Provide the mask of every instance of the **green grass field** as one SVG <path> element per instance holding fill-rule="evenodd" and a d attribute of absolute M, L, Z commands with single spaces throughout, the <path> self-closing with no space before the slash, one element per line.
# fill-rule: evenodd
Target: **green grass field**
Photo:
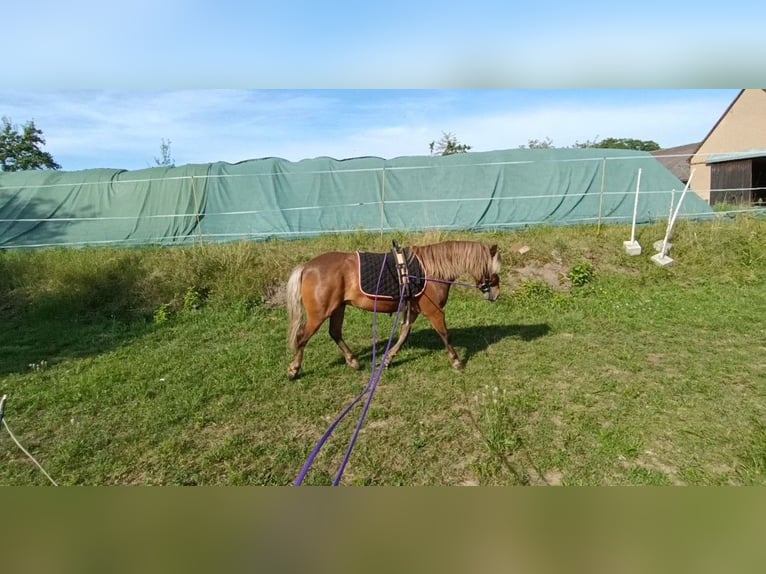
<path fill-rule="evenodd" d="M 445 313 L 455 347 L 467 363 L 464 371 L 452 370 L 439 337 L 421 317 L 408 343 L 383 377 L 343 480 L 345 485 L 766 485 L 766 220 L 747 216 L 702 223 L 679 222 L 673 241 L 674 267 L 659 268 L 650 261 L 653 240 L 662 238 L 665 226 L 645 226 L 637 232 L 645 254 L 628 258 L 621 243 L 630 237 L 626 226 L 537 228 L 505 233 L 441 233 L 396 235 L 403 245 L 464 237 L 499 244 L 504 255 L 501 300 L 487 304 L 477 290 L 454 287 Z M 287 381 L 286 314 L 279 297 L 291 267 L 321 252 L 338 249 L 388 250 L 392 236 L 361 233 L 302 241 L 251 243 L 172 248 L 0 251 L 0 395 L 7 394 L 6 422 L 18 439 L 60 485 L 290 485 L 328 423 L 365 387 L 370 375 L 372 313 L 348 309 L 345 338 L 362 362 L 362 372 L 348 369 L 324 326 L 308 346 L 301 378 Z M 0 485 L 46 485 L 48 480 L 13 442 L 3 426 L 0 430 Z M 307 477 L 306 484 L 329 484 L 338 468 L 361 409 L 356 409 L 337 430 Z M 391 329 L 392 317 L 378 316 L 379 354 Z M 545 269 L 559 276 L 561 287 L 541 281 L 532 271 Z M 531 248 L 522 255 L 513 249 L 519 242 Z"/>

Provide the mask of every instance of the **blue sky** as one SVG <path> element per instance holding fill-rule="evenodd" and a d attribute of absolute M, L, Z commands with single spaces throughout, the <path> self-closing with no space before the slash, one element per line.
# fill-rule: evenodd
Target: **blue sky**
<path fill-rule="evenodd" d="M 380 87 L 392 88 L 475 87 L 692 87 L 741 86 L 763 67 L 762 23 L 766 18 L 766 4 L 756 0 L 713 4 L 690 0 L 626 2 L 603 2 L 475 0 L 459 3 L 429 0 L 387 0 L 383 2 L 282 0 L 273 3 L 248 0 L 111 0 L 28 0 L 3 6 L 3 42 L 7 47 L 0 84 L 31 87 L 86 88 L 339 88 Z"/>
<path fill-rule="evenodd" d="M 340 158 L 368 155 L 387 157 L 428 153 L 428 143 L 448 130 L 477 150 L 512 148 L 547 136 L 560 146 L 599 137 L 650 138 L 667 147 L 701 140 L 741 88 L 766 86 L 766 43 L 761 41 L 766 2 L 740 1 L 735 9 L 682 0 L 671 3 L 649 0 L 639 3 L 481 0 L 465 3 L 388 0 L 384 2 L 258 2 L 239 0 L 140 0 L 103 2 L 91 0 L 32 0 L 3 7 L 5 56 L 0 81 L 0 113 L 19 125 L 32 118 L 48 139 L 46 148 L 66 170 L 102 167 L 137 169 L 151 165 L 163 138 L 171 140 L 171 152 L 177 164 L 276 156 L 294 160 L 323 155 Z"/>
<path fill-rule="evenodd" d="M 0 111 L 18 125 L 33 119 L 46 138 L 46 149 L 65 170 L 96 168 L 142 169 L 153 165 L 163 139 L 171 141 L 170 152 L 177 165 L 218 161 L 234 162 L 273 155 L 293 161 L 327 155 L 339 159 L 369 155 L 384 157 L 429 154 L 428 143 L 449 131 L 475 151 L 517 148 L 532 139 L 550 138 L 558 147 L 611 136 L 654 140 L 665 148 L 702 140 L 737 94 L 739 89 L 647 90 L 515 90 L 232 90 L 201 89 L 170 91 L 123 90 L 52 91 L 48 90 L 0 90 Z"/>

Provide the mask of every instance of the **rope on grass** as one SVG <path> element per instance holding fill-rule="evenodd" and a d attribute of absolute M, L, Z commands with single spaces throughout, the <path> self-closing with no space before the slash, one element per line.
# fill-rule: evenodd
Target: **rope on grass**
<path fill-rule="evenodd" d="M 4 409 L 7 395 L 3 395 L 2 399 L 0 399 L 0 419 L 5 427 L 9 435 L 14 442 L 22 451 L 42 472 L 54 486 L 58 486 L 58 485 L 34 457 L 24 448 L 11 431 L 4 417 Z"/>
<path fill-rule="evenodd" d="M 338 486 L 357 440 L 378 384 L 381 378 L 385 364 L 396 330 L 399 318 L 404 302 L 404 286 L 401 286 L 399 303 L 388 342 L 379 365 L 376 369 L 377 323 L 377 297 L 373 302 L 373 329 L 372 352 L 372 369 L 371 376 L 367 384 L 360 394 L 342 411 L 326 431 L 317 443 L 307 459 L 293 485 L 301 486 L 321 449 L 340 423 L 357 403 L 368 393 L 369 394 L 340 467 L 332 483 L 333 486 Z M 381 281 L 385 269 L 386 259 L 384 256 L 381 267 L 375 292 L 379 292 Z"/>
<path fill-rule="evenodd" d="M 394 318 L 391 332 L 380 362 L 376 368 L 377 328 L 377 297 L 373 301 L 372 354 L 372 371 L 369 381 L 362 391 L 338 416 L 322 436 L 313 449 L 293 484 L 295 486 L 301 486 L 321 449 L 340 423 L 357 403 L 367 394 L 368 396 L 342 462 L 332 483 L 333 486 L 338 486 L 348 463 L 353 449 L 356 443 L 376 390 L 381 379 L 397 328 L 400 315 L 403 309 L 406 298 L 406 286 L 401 284 L 399 302 Z M 428 277 L 407 276 L 412 279 L 421 279 L 453 285 L 483 289 L 479 286 L 454 280 L 444 280 Z M 381 267 L 376 288 L 378 294 L 386 262 L 385 256 Z"/>

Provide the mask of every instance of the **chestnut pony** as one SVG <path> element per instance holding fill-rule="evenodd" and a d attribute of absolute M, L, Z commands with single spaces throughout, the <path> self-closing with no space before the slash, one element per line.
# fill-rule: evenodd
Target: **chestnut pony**
<path fill-rule="evenodd" d="M 293 380 L 300 372 L 305 346 L 326 319 L 330 319 L 329 334 L 341 350 L 347 364 L 354 369 L 360 369 L 359 362 L 343 339 L 342 332 L 345 309 L 347 305 L 370 311 L 393 313 L 399 309 L 399 301 L 388 299 L 374 299 L 360 291 L 356 252 L 327 252 L 293 269 L 287 284 L 287 307 L 289 318 L 289 346 L 296 352 L 288 370 L 288 377 Z M 421 314 L 428 320 L 444 342 L 452 366 L 458 370 L 464 366 L 451 344 L 445 321 L 444 310 L 451 286 L 462 275 L 471 276 L 488 301 L 495 301 L 499 294 L 499 278 L 501 258 L 496 244 L 489 246 L 474 241 L 448 241 L 429 245 L 411 247 L 411 252 L 420 259 L 426 278 L 426 286 L 420 295 L 412 298 L 403 319 L 398 340 L 384 361 L 387 367 L 405 342 L 416 319 Z"/>

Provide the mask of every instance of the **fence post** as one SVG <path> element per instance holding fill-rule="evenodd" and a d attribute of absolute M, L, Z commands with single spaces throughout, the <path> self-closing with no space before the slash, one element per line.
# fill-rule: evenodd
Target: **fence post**
<path fill-rule="evenodd" d="M 598 218 L 597 231 L 597 236 L 601 235 L 600 234 L 601 222 L 602 217 L 603 201 L 605 182 L 606 159 L 604 156 L 602 159 L 602 172 L 600 193 L 599 204 Z"/>
<path fill-rule="evenodd" d="M 382 175 L 381 198 L 381 208 L 380 231 L 381 239 L 383 235 L 385 212 L 385 199 L 386 179 L 386 175 L 385 164 L 382 169 Z"/>

